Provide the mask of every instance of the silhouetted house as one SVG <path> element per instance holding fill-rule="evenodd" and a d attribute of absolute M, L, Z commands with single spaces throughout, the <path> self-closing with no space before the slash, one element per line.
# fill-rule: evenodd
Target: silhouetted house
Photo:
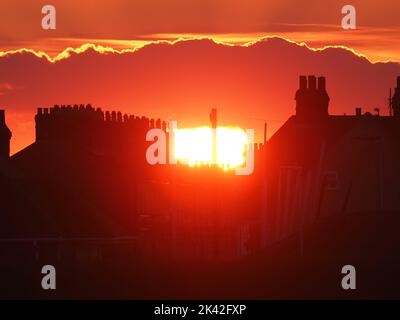
<path fill-rule="evenodd" d="M 400 180 L 400 115 L 396 110 L 393 116 L 381 116 L 368 113 L 362 114 L 361 108 L 356 108 L 356 114 L 351 116 L 347 115 L 340 116 L 328 114 L 329 98 L 325 88 L 325 77 L 318 78 L 318 88 L 314 76 L 305 77 L 301 76 L 299 89 L 296 94 L 296 115 L 289 118 L 285 124 L 271 137 L 266 146 L 267 160 L 267 186 L 268 190 L 264 223 L 262 227 L 264 244 L 271 243 L 297 233 L 322 217 L 327 216 L 348 214 L 400 212 L 400 192 L 397 185 Z M 394 111 L 400 107 L 400 79 L 392 100 Z"/>
<path fill-rule="evenodd" d="M 189 259 L 235 259 L 256 251 L 262 246 L 271 245 L 302 230 L 322 217 L 346 214 L 400 212 L 400 195 L 396 185 L 400 178 L 400 114 L 395 110 L 400 108 L 399 87 L 390 100 L 394 116 L 386 117 L 362 112 L 358 107 L 354 116 L 336 116 L 328 114 L 329 98 L 324 77 L 302 76 L 295 96 L 297 112 L 268 140 L 267 145 L 254 145 L 255 157 L 254 173 L 249 176 L 240 176 L 211 167 L 190 168 L 184 165 L 149 165 L 146 161 L 146 150 L 150 143 L 146 141 L 146 133 L 153 128 L 162 129 L 168 137 L 166 122 L 114 112 L 104 112 L 89 105 L 59 106 L 38 109 L 36 116 L 36 142 L 8 159 L 11 133 L 5 125 L 3 112 L 0 133 L 1 147 L 0 174 L 3 202 L 6 213 L 1 216 L 2 222 L 8 228 L 0 228 L 1 238 L 13 237 L 54 241 L 53 254 L 101 257 L 108 244 L 113 243 L 112 247 L 150 256 Z M 65 245 L 74 239 L 79 245 Z"/>
<path fill-rule="evenodd" d="M 232 173 L 228 174 L 217 168 L 189 168 L 184 165 L 149 165 L 146 161 L 146 148 L 151 142 L 146 142 L 146 132 L 154 127 L 166 131 L 165 121 L 125 115 L 118 112 L 104 112 L 89 105 L 61 106 L 56 105 L 51 108 L 39 108 L 35 117 L 36 127 L 36 142 L 11 157 L 11 163 L 22 175 L 19 184 L 29 196 L 24 209 L 18 210 L 26 215 L 24 232 L 18 233 L 33 238 L 46 238 L 63 241 L 87 238 L 97 256 L 104 238 L 122 247 L 121 243 L 112 239 L 129 239 L 130 251 L 144 255 L 183 259 L 232 259 L 248 251 L 245 245 L 249 237 L 249 221 L 253 220 L 258 209 L 258 185 L 256 176 L 238 178 Z M 78 246 L 71 246 L 73 251 L 80 250 L 89 244 L 83 240 Z M 63 245 L 56 244 L 55 249 L 59 251 Z"/>
<path fill-rule="evenodd" d="M 18 273 L 39 271 L 38 266 L 58 263 L 57 272 L 64 275 L 64 284 L 68 282 L 69 269 L 77 267 L 79 271 L 90 265 L 89 274 L 96 274 L 96 280 L 117 275 L 120 269 L 134 277 L 142 261 L 146 275 L 148 266 L 163 265 L 163 258 L 182 260 L 212 261 L 233 260 L 247 256 L 252 266 L 270 265 L 271 259 L 289 251 L 303 254 L 305 241 L 313 263 L 323 256 L 336 259 L 334 266 L 342 262 L 343 248 L 352 247 L 346 257 L 354 259 L 359 255 L 365 263 L 361 268 L 366 269 L 375 258 L 390 257 L 399 250 L 398 227 L 400 223 L 400 190 L 397 186 L 400 179 L 400 76 L 390 103 L 392 116 L 373 115 L 356 107 L 355 115 L 329 115 L 329 98 L 324 77 L 301 76 L 296 96 L 296 113 L 264 144 L 249 146 L 255 153 L 254 173 L 249 176 L 236 176 L 233 171 L 225 172 L 215 167 L 191 168 L 185 165 L 149 165 L 146 161 L 146 150 L 151 142 L 146 142 L 146 133 L 153 128 L 162 129 L 168 138 L 167 126 L 164 121 L 96 109 L 89 105 L 56 105 L 51 108 L 39 108 L 35 117 L 36 139 L 34 143 L 9 158 L 11 133 L 6 125 L 4 111 L 0 111 L 0 266 Z M 217 126 L 216 109 L 211 114 L 212 128 Z M 15 278 L 10 277 L 9 287 L 13 288 Z M 143 287 L 134 287 L 140 296 Z M 372 251 L 379 254 L 369 260 Z M 81 283 L 82 277 L 73 275 Z M 160 285 L 152 278 L 155 286 Z"/>
<path fill-rule="evenodd" d="M 24 189 L 20 183 L 21 174 L 13 165 L 9 158 L 10 146 L 11 132 L 7 126 L 5 120 L 5 114 L 4 110 L 0 110 L 0 204 L 1 208 L 0 221 L 0 239 L 9 237 L 13 237 L 24 234 L 26 230 L 24 223 L 20 223 L 26 218 L 27 210 L 28 197 Z"/>
<path fill-rule="evenodd" d="M 9 160 L 10 146 L 11 132 L 6 124 L 5 117 L 5 111 L 0 109 L 0 202 L 3 209 L 8 209 L 8 199 L 10 195 L 10 190 L 12 185 L 11 181 L 15 178 L 15 173 L 11 165 Z"/>
<path fill-rule="evenodd" d="M 90 105 L 56 106 L 49 108 L 39 108 L 36 117 L 36 141 L 11 157 L 10 163 L 20 175 L 17 185 L 23 190 L 26 197 L 21 203 L 25 205 L 22 209 L 15 200 L 13 206 L 18 208 L 18 229 L 12 236 L 38 240 L 36 249 L 48 246 L 39 240 L 46 239 L 45 243 L 52 243 L 49 255 L 64 256 L 101 256 L 100 251 L 107 248 L 113 251 L 123 250 L 128 246 L 131 253 L 135 252 L 139 218 L 137 204 L 137 192 L 146 176 L 144 151 L 145 147 L 145 135 L 151 124 L 162 126 L 161 121 L 151 121 L 147 118 L 123 115 L 119 112 L 104 112 L 100 109 L 94 109 Z"/>
<path fill-rule="evenodd" d="M 4 110 L 0 110 L 0 158 L 7 159 L 9 158 L 10 150 L 10 146 L 11 132 L 7 126 L 5 120 L 5 112 Z"/>

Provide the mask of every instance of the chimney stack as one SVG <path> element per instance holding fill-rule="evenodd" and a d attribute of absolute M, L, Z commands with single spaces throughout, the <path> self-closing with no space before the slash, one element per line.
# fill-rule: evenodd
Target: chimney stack
<path fill-rule="evenodd" d="M 318 88 L 317 85 L 317 80 L 316 76 L 312 75 L 308 75 L 308 77 L 302 76 L 299 77 L 299 88 L 296 93 L 295 97 L 296 103 L 296 116 L 303 121 L 319 121 L 325 119 L 328 114 L 328 108 L 330 99 L 326 91 L 326 77 L 318 77 Z"/>

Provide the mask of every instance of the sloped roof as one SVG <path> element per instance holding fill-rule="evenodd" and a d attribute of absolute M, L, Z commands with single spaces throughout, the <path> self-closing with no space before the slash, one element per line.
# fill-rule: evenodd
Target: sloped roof
<path fill-rule="evenodd" d="M 320 121 L 308 122 L 300 121 L 296 116 L 292 116 L 267 142 L 267 153 L 269 153 L 272 162 L 275 157 L 279 157 L 280 165 L 298 165 L 309 166 L 319 160 L 322 145 L 327 150 L 332 149 L 340 141 L 346 138 L 349 133 L 358 130 L 364 138 L 370 137 L 389 136 L 393 137 L 393 139 L 400 138 L 400 119 L 392 117 L 384 117 L 367 115 L 361 116 L 329 116 Z"/>

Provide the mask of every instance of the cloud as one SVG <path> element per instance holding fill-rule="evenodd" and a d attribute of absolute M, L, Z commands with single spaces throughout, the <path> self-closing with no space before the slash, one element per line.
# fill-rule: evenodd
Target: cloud
<path fill-rule="evenodd" d="M 263 32 L 243 33 L 162 33 L 137 35 L 135 40 L 80 38 L 49 38 L 37 39 L 25 42 L 8 40 L 0 43 L 0 57 L 11 53 L 27 51 L 41 57 L 45 57 L 51 61 L 56 61 L 70 56 L 71 53 L 80 53 L 90 48 L 100 52 L 114 52 L 118 53 L 131 52 L 148 45 L 164 41 L 171 43 L 182 40 L 207 38 L 221 44 L 248 46 L 255 42 L 269 38 L 277 37 L 289 40 L 299 44 L 306 44 L 310 49 L 321 50 L 330 47 L 340 47 L 347 48 L 364 56 L 373 62 L 391 61 L 400 63 L 400 37 L 400 27 L 359 27 L 355 30 L 344 31 L 339 25 L 317 24 L 277 24 L 269 25 L 270 34 Z"/>
<path fill-rule="evenodd" d="M 57 30 L 46 31 L 41 28 L 41 9 L 43 5 L 42 1 L 21 0 L 17 1 L 3 0 L 0 4 L 0 12 L 6 12 L 0 20 L 0 51 L 6 51 L 26 48 L 39 52 L 43 52 L 53 58 L 69 47 L 77 48 L 86 43 L 90 43 L 119 50 L 137 48 L 150 41 L 164 39 L 211 37 L 217 41 L 239 44 L 254 41 L 261 37 L 274 35 L 299 42 L 305 42 L 309 47 L 318 48 L 334 45 L 345 46 L 367 56 L 372 61 L 400 61 L 400 21 L 398 17 L 400 3 L 392 0 L 369 1 L 361 0 L 352 0 L 357 12 L 357 30 L 346 31 L 341 28 L 342 10 L 343 4 L 336 0 L 314 1 L 270 0 L 250 0 L 245 2 L 226 0 L 194 0 L 190 1 L 174 0 L 125 0 L 113 1 L 109 0 L 97 1 L 52 0 L 57 12 Z"/>

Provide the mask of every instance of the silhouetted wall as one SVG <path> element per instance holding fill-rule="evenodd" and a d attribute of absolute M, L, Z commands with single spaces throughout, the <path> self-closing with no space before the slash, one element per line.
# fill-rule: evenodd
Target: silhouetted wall
<path fill-rule="evenodd" d="M 166 122 L 159 119 L 150 119 L 143 116 L 141 117 L 114 111 L 103 111 L 99 108 L 94 109 L 90 104 L 86 105 L 79 105 L 75 104 L 74 106 L 69 105 L 55 106 L 51 108 L 39 108 L 35 117 L 36 127 L 36 142 L 41 143 L 48 143 L 57 148 L 69 145 L 81 146 L 89 149 L 96 154 L 100 154 L 113 156 L 117 156 L 128 161 L 145 161 L 145 150 L 147 145 L 146 136 L 147 131 L 152 128 L 159 128 L 166 131 L 167 127 Z"/>
<path fill-rule="evenodd" d="M 11 132 L 7 126 L 5 120 L 5 112 L 4 110 L 0 110 L 0 157 L 3 158 L 9 158 L 10 152 L 10 140 L 12 135 Z"/>

